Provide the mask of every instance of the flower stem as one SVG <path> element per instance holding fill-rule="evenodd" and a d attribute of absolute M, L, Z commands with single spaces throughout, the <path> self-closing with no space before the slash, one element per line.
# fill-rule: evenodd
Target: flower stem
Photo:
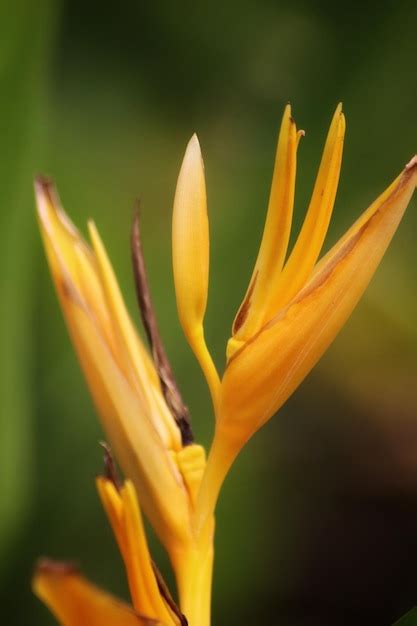
<path fill-rule="evenodd" d="M 213 515 L 221 488 L 225 478 L 230 468 L 240 449 L 240 445 L 236 445 L 217 427 L 213 442 L 210 451 L 206 467 L 200 488 L 193 520 L 194 532 L 197 537 L 203 532 L 206 525 Z"/>
<path fill-rule="evenodd" d="M 187 619 L 189 626 L 210 626 L 211 610 L 211 589 L 214 551 L 213 546 L 213 538 L 214 522 L 211 522 L 198 542 L 192 543 L 174 554 L 173 562 L 177 581 L 180 609 Z"/>

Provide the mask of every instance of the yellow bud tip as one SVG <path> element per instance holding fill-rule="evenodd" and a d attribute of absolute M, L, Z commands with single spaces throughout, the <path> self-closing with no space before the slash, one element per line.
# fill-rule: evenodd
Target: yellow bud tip
<path fill-rule="evenodd" d="M 200 143 L 198 137 L 196 133 L 194 133 L 187 144 L 181 169 L 184 171 L 189 171 L 188 168 L 195 172 L 195 168 L 197 168 L 198 163 L 204 173 L 204 163 Z"/>
<path fill-rule="evenodd" d="M 198 137 L 196 133 L 194 133 L 189 141 L 186 149 L 185 158 L 193 158 L 191 157 L 197 158 L 197 157 L 201 159 L 202 160 L 201 148 L 200 143 Z"/>

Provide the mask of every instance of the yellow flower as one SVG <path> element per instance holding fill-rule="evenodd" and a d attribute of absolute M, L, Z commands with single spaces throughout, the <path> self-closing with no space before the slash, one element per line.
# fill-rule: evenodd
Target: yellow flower
<path fill-rule="evenodd" d="M 215 434 L 207 462 L 203 448 L 194 442 L 187 410 L 178 391 L 161 341 L 151 303 L 141 245 L 138 218 L 133 223 L 132 248 L 138 300 L 152 355 L 146 350 L 129 317 L 106 252 L 93 222 L 89 224 L 91 245 L 87 245 L 63 211 L 51 183 L 39 178 L 35 184 L 41 230 L 47 255 L 65 318 L 104 428 L 127 479 L 121 488 L 110 471 L 96 482 L 125 563 L 133 609 L 97 590 L 73 570 L 46 562 L 38 568 L 34 581 L 35 592 L 47 603 L 64 626 L 131 626 L 152 623 L 169 625 L 184 624 L 183 613 L 191 626 L 210 626 L 210 601 L 213 555 L 214 510 L 223 480 L 243 445 L 279 409 L 312 368 L 339 332 L 369 283 L 403 215 L 417 184 L 417 157 L 413 158 L 389 187 L 375 201 L 322 259 L 318 260 L 332 214 L 341 167 L 345 122 L 340 104 L 334 114 L 305 220 L 291 253 L 287 253 L 290 236 L 295 189 L 297 147 L 304 131 L 297 131 L 289 104 L 283 114 L 264 233 L 249 286 L 236 316 L 227 348 L 227 366 L 221 380 L 204 339 L 204 323 L 209 281 L 209 230 L 204 169 L 198 138 L 194 135 L 187 146 L 175 193 L 172 236 L 175 291 L 180 322 L 208 382 L 216 418 Z M 150 558 L 136 496 L 169 555 L 177 581 L 180 609 L 176 608 Z"/>
<path fill-rule="evenodd" d="M 318 261 L 331 217 L 339 179 L 345 130 L 345 119 L 340 104 L 333 116 L 312 196 L 303 225 L 291 253 L 287 255 L 294 201 L 297 147 L 303 131 L 298 132 L 288 104 L 284 112 L 279 138 L 267 216 L 262 241 L 248 289 L 233 323 L 232 334 L 227 346 L 227 364 L 222 380 L 217 384 L 208 367 L 202 327 L 207 291 L 208 229 L 205 218 L 206 209 L 201 155 L 195 137 L 189 143 L 184 160 L 186 175 L 180 174 L 174 207 L 174 273 L 178 307 L 185 334 L 205 371 L 212 394 L 217 419 L 214 438 L 200 491 L 194 522 L 197 531 L 202 528 L 214 509 L 220 488 L 230 466 L 243 445 L 283 404 L 314 366 L 345 323 L 370 281 L 401 219 L 416 186 L 417 176 L 417 160 L 415 156 L 394 181 L 361 216 L 330 251 Z"/>

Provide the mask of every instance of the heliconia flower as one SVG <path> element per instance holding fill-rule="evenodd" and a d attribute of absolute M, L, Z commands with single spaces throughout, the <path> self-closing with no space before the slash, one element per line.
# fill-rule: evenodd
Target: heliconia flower
<path fill-rule="evenodd" d="M 188 542 L 191 530 L 191 516 L 197 489 L 205 466 L 204 448 L 193 443 L 186 413 L 171 377 L 169 367 L 158 341 L 156 323 L 152 316 L 141 252 L 138 222 L 136 218 L 133 231 L 133 247 L 139 291 L 146 301 L 143 305 L 153 350 L 153 360 L 149 355 L 133 325 L 126 308 L 111 265 L 94 223 L 89 223 L 91 246 L 86 243 L 61 208 L 57 194 L 49 180 L 38 178 L 35 185 L 40 226 L 51 271 L 69 330 L 105 431 L 124 473 L 132 480 L 141 496 L 141 504 L 170 556 L 174 558 L 179 548 Z"/>
<path fill-rule="evenodd" d="M 417 159 L 413 159 L 396 179 L 361 216 L 330 251 L 316 264 L 328 225 L 336 188 L 329 190 L 337 181 L 340 167 L 340 156 L 335 171 L 322 181 L 320 176 L 326 157 L 326 147 L 311 205 L 295 246 L 276 283 L 270 285 L 277 308 L 265 309 L 263 324 L 230 356 L 222 384 L 221 421 L 225 428 L 243 428 L 237 438 L 245 440 L 278 410 L 316 363 L 347 320 L 369 283 L 391 240 L 415 189 L 417 180 Z M 319 205 L 314 204 L 315 194 L 323 199 Z M 251 313 L 251 302 L 246 303 L 248 319 Z M 231 342 L 240 334 L 238 328 Z"/>
<path fill-rule="evenodd" d="M 149 553 L 139 506 L 133 484 L 128 480 L 121 486 L 111 478 L 102 476 L 97 479 L 97 487 L 124 561 L 132 602 L 132 607 L 118 600 L 89 582 L 71 565 L 42 559 L 36 569 L 33 581 L 34 592 L 49 608 L 63 626 L 184 626 L 186 620 L 174 603 L 159 573 L 154 566 Z"/>
<path fill-rule="evenodd" d="M 148 289 L 137 215 L 132 230 L 132 255 L 139 307 L 152 354 L 144 346 L 129 317 L 112 268 L 94 223 L 89 224 L 91 246 L 86 243 L 63 211 L 51 182 L 39 178 L 35 184 L 40 224 L 47 256 L 65 318 L 104 428 L 127 479 L 121 487 L 110 471 L 96 482 L 125 563 L 133 608 L 98 590 L 70 568 L 43 563 L 35 574 L 34 589 L 65 626 L 111 626 L 186 625 L 185 614 L 190 626 L 210 626 L 210 602 L 213 556 L 214 511 L 220 489 L 228 470 L 244 444 L 278 410 L 316 364 L 351 314 L 382 258 L 417 185 L 417 155 L 323 258 L 319 258 L 333 210 L 341 167 L 345 122 L 340 104 L 334 114 L 305 220 L 290 255 L 288 251 L 294 203 L 297 147 L 304 131 L 297 131 L 289 105 L 285 108 L 279 137 L 266 222 L 260 248 L 247 292 L 236 314 L 226 352 L 227 366 L 221 380 L 205 342 L 204 325 L 209 279 L 209 231 L 204 169 L 198 138 L 194 135 L 187 146 L 175 193 L 172 236 L 175 291 L 180 323 L 205 376 L 211 393 L 216 421 L 215 432 L 207 463 L 203 447 L 194 443 L 188 413 L 177 387 L 160 337 Z M 176 607 L 150 558 L 143 529 L 137 497 L 171 559 L 177 583 L 180 609 Z"/>
<path fill-rule="evenodd" d="M 228 343 L 226 369 L 214 396 L 216 419 L 215 434 L 201 488 L 194 521 L 197 533 L 214 509 L 220 488 L 230 466 L 244 444 L 284 403 L 315 365 L 345 323 L 366 288 L 385 252 L 411 198 L 417 183 L 417 157 L 413 158 L 394 181 L 361 216 L 330 251 L 318 261 L 330 221 L 339 179 L 345 130 L 345 119 L 340 104 L 333 116 L 312 196 L 303 225 L 291 253 L 287 254 L 293 212 L 297 147 L 303 131 L 298 132 L 288 104 L 281 124 L 267 216 L 261 245 L 247 292 L 234 321 L 231 338 Z M 178 184 L 174 209 L 174 271 L 178 308 L 185 333 L 200 362 L 199 349 L 189 338 L 196 318 L 188 312 L 199 310 L 198 323 L 202 325 L 207 289 L 207 263 L 199 260 L 208 258 L 209 244 L 205 199 L 202 163 L 197 139 L 193 138 L 188 146 Z"/>

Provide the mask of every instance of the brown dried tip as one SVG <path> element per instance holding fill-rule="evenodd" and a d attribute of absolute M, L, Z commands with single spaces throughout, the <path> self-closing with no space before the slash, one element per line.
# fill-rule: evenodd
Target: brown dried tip
<path fill-rule="evenodd" d="M 194 441 L 188 409 L 183 401 L 177 385 L 167 356 L 161 338 L 151 298 L 144 259 L 140 233 L 139 212 L 139 204 L 137 203 L 134 215 L 131 237 L 132 261 L 138 302 L 143 323 L 151 349 L 155 366 L 159 377 L 162 391 L 166 402 L 180 430 L 183 445 L 189 445 Z"/>
<path fill-rule="evenodd" d="M 44 195 L 53 206 L 59 204 L 58 197 L 55 185 L 53 179 L 47 176 L 41 175 L 37 175 L 34 181 L 34 185 L 36 194 L 40 193 Z"/>
<path fill-rule="evenodd" d="M 54 188 L 54 183 L 51 177 L 44 175 L 36 175 L 34 181 L 35 186 L 47 190 L 51 188 Z"/>
<path fill-rule="evenodd" d="M 61 561 L 57 561 L 46 558 L 40 558 L 36 564 L 35 568 L 36 574 L 49 574 L 63 576 L 79 573 L 79 569 L 77 565 L 73 562 Z"/>
<path fill-rule="evenodd" d="M 106 478 L 114 484 L 115 488 L 119 491 L 121 487 L 121 483 L 118 476 L 116 467 L 115 463 L 110 446 L 107 442 L 101 441 L 100 444 L 104 451 L 104 457 L 103 455 L 104 465 L 104 473 Z"/>
<path fill-rule="evenodd" d="M 188 622 L 187 618 L 183 615 L 178 606 L 172 597 L 167 585 L 164 580 L 163 577 L 155 563 L 152 560 L 152 566 L 155 576 L 160 594 L 163 597 L 170 608 L 180 621 L 181 626 L 188 626 Z"/>

